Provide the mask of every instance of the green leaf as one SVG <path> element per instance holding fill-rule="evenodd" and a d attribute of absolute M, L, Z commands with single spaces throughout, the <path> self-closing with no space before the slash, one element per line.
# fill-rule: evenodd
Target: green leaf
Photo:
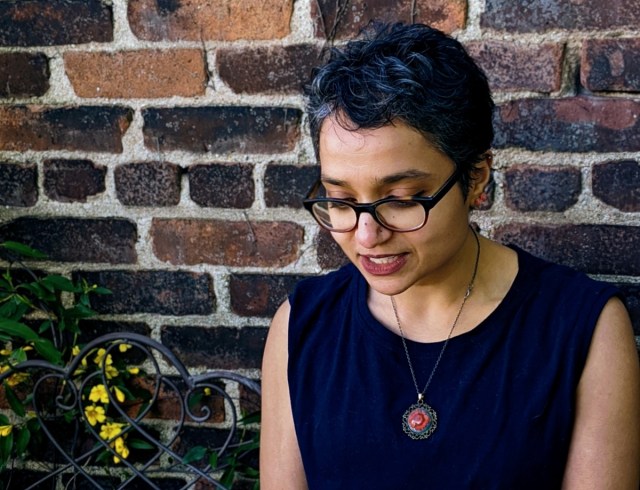
<path fill-rule="evenodd" d="M 61 352 L 57 350 L 53 343 L 47 339 L 39 338 L 34 341 L 34 346 L 37 351 L 48 361 L 54 364 L 61 364 L 62 358 Z"/>
<path fill-rule="evenodd" d="M 23 362 L 27 360 L 27 356 L 26 352 L 23 348 L 19 348 L 13 351 L 12 352 L 10 357 L 11 361 L 11 364 L 17 364 L 21 362 Z"/>
<path fill-rule="evenodd" d="M 127 445 L 131 448 L 146 450 L 150 450 L 155 448 L 156 447 L 147 442 L 141 439 L 135 438 L 130 438 L 128 439 L 127 440 Z"/>
<path fill-rule="evenodd" d="M 27 427 L 22 427 L 17 433 L 15 441 L 15 451 L 17 456 L 21 456 L 26 450 L 31 436 L 30 432 Z"/>
<path fill-rule="evenodd" d="M 68 292 L 81 292 L 80 288 L 74 285 L 72 281 L 65 277 L 60 275 L 48 275 L 40 281 L 44 286 L 50 288 L 50 290 L 56 290 Z"/>
<path fill-rule="evenodd" d="M 8 384 L 6 380 L 3 384 L 7 400 L 12 410 L 19 416 L 24 417 L 26 413 L 25 409 L 13 390 Z"/>
<path fill-rule="evenodd" d="M 8 436 L 4 437 L 0 437 L 0 469 L 4 467 L 11 455 L 11 451 L 13 446 L 13 430 Z"/>
<path fill-rule="evenodd" d="M 23 339 L 27 341 L 34 341 L 39 339 L 38 335 L 30 328 L 26 325 L 22 323 L 12 320 L 0 318 L 0 332 L 5 333 L 14 337 L 18 337 Z"/>
<path fill-rule="evenodd" d="M 202 446 L 194 446 L 186 453 L 182 460 L 182 464 L 188 464 L 195 461 L 201 460 L 205 456 L 206 452 L 206 448 Z"/>
<path fill-rule="evenodd" d="M 65 310 L 65 315 L 69 318 L 88 318 L 96 315 L 96 312 L 90 308 L 82 304 L 78 304 L 73 307 Z"/>
<path fill-rule="evenodd" d="M 94 287 L 96 288 L 92 289 L 92 292 L 99 294 L 105 295 L 109 295 L 113 294 L 111 290 L 103 287 Z"/>
<path fill-rule="evenodd" d="M 10 423 L 10 422 L 9 418 L 5 415 L 1 413 L 0 414 L 0 425 L 9 425 Z"/>
<path fill-rule="evenodd" d="M 52 324 L 52 321 L 50 320 L 45 320 L 40 326 L 38 330 L 38 333 L 42 334 L 43 333 L 51 328 Z"/>
<path fill-rule="evenodd" d="M 12 241 L 4 241 L 6 242 L 0 243 L 0 247 L 4 248 L 11 251 L 15 252 L 25 257 L 39 259 L 43 259 L 47 258 L 47 255 L 39 251 L 21 243 L 16 242 Z"/>
<path fill-rule="evenodd" d="M 213 470 L 214 469 L 217 468 L 218 464 L 218 453 L 216 452 L 214 452 L 210 454 L 209 459 L 209 464 Z"/>

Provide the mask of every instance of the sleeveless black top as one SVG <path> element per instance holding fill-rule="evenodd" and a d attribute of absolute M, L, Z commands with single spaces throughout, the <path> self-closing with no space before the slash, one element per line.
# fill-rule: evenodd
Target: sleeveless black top
<path fill-rule="evenodd" d="M 584 366 L 596 322 L 605 303 L 618 292 L 614 287 L 562 266 L 551 264 L 518 249 L 519 273 L 505 298 L 488 318 L 472 330 L 451 339 L 424 399 L 438 413 L 437 430 L 426 440 L 412 440 L 402 430 L 402 415 L 417 398 L 400 338 L 377 321 L 367 308 L 367 283 L 352 264 L 324 276 L 306 279 L 299 283 L 290 298 L 289 353 L 288 377 L 294 422 L 309 489 L 560 489 L 569 446 L 575 411 L 575 391 Z M 407 342 L 418 382 L 423 387 L 443 344 Z"/>

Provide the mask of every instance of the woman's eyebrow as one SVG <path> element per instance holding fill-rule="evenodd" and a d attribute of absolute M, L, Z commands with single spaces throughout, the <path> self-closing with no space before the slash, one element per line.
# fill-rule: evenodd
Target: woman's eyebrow
<path fill-rule="evenodd" d="M 412 169 L 413 170 L 409 170 L 388 175 L 380 178 L 376 178 L 377 183 L 383 185 L 387 185 L 410 179 L 423 179 L 432 177 L 432 174 L 424 171 Z M 321 175 L 320 181 L 324 184 L 328 184 L 340 187 L 348 187 L 349 185 L 347 181 L 324 175 Z"/>

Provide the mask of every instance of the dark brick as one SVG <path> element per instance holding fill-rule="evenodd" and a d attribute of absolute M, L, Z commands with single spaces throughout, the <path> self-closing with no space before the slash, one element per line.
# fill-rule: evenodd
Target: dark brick
<path fill-rule="evenodd" d="M 640 337 L 640 285 L 631 283 L 619 283 L 615 285 L 619 287 L 624 297 L 625 303 L 629 312 L 631 319 L 635 335 Z"/>
<path fill-rule="evenodd" d="M 86 202 L 88 197 L 104 192 L 105 186 L 106 167 L 94 163 L 88 160 L 46 160 L 44 164 L 44 189 L 47 196 L 54 200 L 64 202 Z"/>
<path fill-rule="evenodd" d="M 487 41 L 470 43 L 466 46 L 470 54 L 487 74 L 492 90 L 528 90 L 542 92 L 550 92 L 557 91 L 561 88 L 562 67 L 564 52 L 564 45 L 560 44 L 522 45 L 511 42 Z"/>
<path fill-rule="evenodd" d="M 144 144 L 150 149 L 157 151 L 184 150 L 192 152 L 204 153 L 208 152 L 221 153 L 240 151 L 248 153 L 279 153 L 292 151 L 299 137 L 300 110 L 291 108 L 247 107 L 184 107 L 180 108 L 153 108 L 143 110 L 144 124 Z"/>
<path fill-rule="evenodd" d="M 253 178 L 253 166 L 245 164 L 221 163 L 223 164 L 211 164 L 193 165 L 188 169 L 190 198 L 197 204 L 204 207 L 240 208 L 249 208 L 253 203 L 255 196 L 255 186 Z"/>
<path fill-rule="evenodd" d="M 182 169 L 177 165 L 166 162 L 144 162 L 119 165 L 115 169 L 114 174 L 117 197 L 122 204 L 130 206 L 171 206 L 176 205 L 180 202 L 181 179 Z"/>
<path fill-rule="evenodd" d="M 248 414 L 252 414 L 260 410 L 261 404 L 261 397 L 259 393 L 248 387 L 244 385 L 240 384 L 239 386 L 240 396 L 240 407 L 242 412 Z M 260 385 L 260 379 L 252 379 L 252 380 Z"/>
<path fill-rule="evenodd" d="M 498 148 L 519 147 L 536 151 L 601 152 L 640 151 L 640 102 L 621 98 L 602 98 L 579 96 L 562 99 L 520 99 L 507 102 L 499 106 L 494 115 L 496 134 L 493 145 Z"/>
<path fill-rule="evenodd" d="M 0 163 L 0 206 L 6 206 L 27 207 L 35 205 L 38 199 L 37 176 L 37 170 L 35 165 L 30 163 L 25 164 L 11 163 Z"/>
<path fill-rule="evenodd" d="M 232 311 L 238 315 L 249 316 L 271 317 L 280 305 L 293 290 L 296 283 L 304 277 L 300 275 L 270 275 L 248 274 L 233 274 L 230 278 L 229 288 Z"/>
<path fill-rule="evenodd" d="M 11 52 L 13 53 L 0 53 L 0 97 L 8 98 L 17 97 L 34 97 L 44 95 L 47 91 L 49 87 L 49 76 L 50 76 L 47 57 L 41 53 Z"/>
<path fill-rule="evenodd" d="M 127 220 L 117 219 L 38 218 L 24 217 L 12 221 L 0 226 L 0 242 L 4 240 L 11 240 L 18 241 L 46 253 L 50 260 L 64 262 L 128 263 L 135 263 L 137 258 L 135 247 L 137 239 L 137 232 L 135 224 Z"/>
<path fill-rule="evenodd" d="M 74 273 L 74 279 L 84 278 L 91 284 L 98 284 L 111 290 L 113 294 L 96 296 L 92 300 L 92 304 L 97 311 L 104 314 L 151 313 L 166 315 L 207 315 L 214 311 L 216 300 L 213 288 L 212 278 L 207 274 L 202 274 L 183 271 L 140 271 L 113 270 L 107 271 Z"/>
<path fill-rule="evenodd" d="M 14 2 L 0 1 L 0 46 L 23 46 L 79 44 L 93 42 L 109 42 L 113 40 L 113 18 L 111 7 L 101 0 L 23 0 Z"/>
<path fill-rule="evenodd" d="M 321 228 L 315 240 L 317 252 L 317 259 L 320 266 L 324 269 L 336 269 L 348 263 L 349 259 L 345 255 L 340 247 L 328 231 Z"/>
<path fill-rule="evenodd" d="M 485 10 L 480 20 L 481 27 L 512 32 L 540 32 L 559 29 L 599 30 L 626 27 L 636 28 L 640 22 L 640 4 L 635 0 L 616 0 L 609 2 L 603 2 L 599 0 L 583 0 L 579 1 L 549 0 L 542 2 L 527 0 L 487 0 Z"/>
<path fill-rule="evenodd" d="M 221 48 L 216 53 L 216 57 L 218 72 L 223 81 L 235 92 L 239 93 L 280 92 L 302 92 L 305 83 L 309 81 L 312 68 L 320 64 L 322 57 L 320 48 L 312 45 L 288 45 L 286 46 L 277 46 L 237 49 Z"/>
<path fill-rule="evenodd" d="M 634 39 L 591 39 L 583 41 L 581 56 L 581 83 L 591 91 L 613 91 L 640 92 L 640 38 Z"/>
<path fill-rule="evenodd" d="M 640 211 L 640 166 L 637 161 L 629 160 L 607 162 L 595 165 L 592 170 L 592 187 L 594 195 L 602 201 L 623 211 L 632 212 Z"/>
<path fill-rule="evenodd" d="M 161 260 L 174 264 L 184 264 L 191 265 L 203 263 L 239 267 L 253 266 L 258 267 L 281 267 L 292 263 L 297 259 L 304 240 L 304 230 L 302 226 L 288 222 L 241 221 L 237 222 L 218 220 L 179 219 L 153 219 L 151 233 L 154 253 Z"/>
<path fill-rule="evenodd" d="M 112 333 L 134 333 L 147 336 L 150 334 L 150 328 L 148 324 L 141 322 L 128 322 L 114 321 L 92 320 L 82 320 L 80 323 L 80 334 L 78 338 L 78 343 L 86 343 L 100 336 Z M 91 298 L 97 297 L 92 294 Z"/>
<path fill-rule="evenodd" d="M 190 366 L 201 366 L 212 369 L 245 369 L 260 368 L 264 346 L 268 329 L 264 327 L 244 327 L 240 328 L 222 327 L 213 327 L 163 326 L 161 335 L 162 343 L 169 348 L 181 358 Z"/>
<path fill-rule="evenodd" d="M 562 263 L 591 274 L 640 275 L 640 256 L 637 252 L 637 245 L 640 241 L 640 227 L 609 225 L 547 225 L 525 224 L 508 224 L 499 226 L 495 229 L 494 238 L 504 243 L 512 243 L 521 247 L 538 256 L 557 263 Z"/>
<path fill-rule="evenodd" d="M 514 165 L 505 172 L 505 197 L 506 203 L 509 208 L 524 212 L 533 211 L 547 211 L 558 212 L 566 210 L 576 203 L 581 191 L 581 174 L 579 169 L 571 167 L 552 167 L 528 165 Z"/>
<path fill-rule="evenodd" d="M 271 164 L 266 169 L 264 180 L 264 196 L 267 207 L 284 207 L 301 208 L 303 200 L 315 182 L 319 177 L 319 167 L 312 166 L 275 165 Z"/>
<path fill-rule="evenodd" d="M 133 111 L 129 108 L 114 106 L 91 106 L 67 108 L 57 108 L 38 106 L 0 106 L 0 151 L 57 150 L 86 151 L 122 153 L 121 138 L 128 128 L 133 116 Z"/>
<path fill-rule="evenodd" d="M 270 40 L 287 36 L 290 32 L 290 23 L 293 10 L 293 0 L 272 1 L 250 0 L 183 1 L 179 0 L 128 0 L 128 20 L 133 33 L 140 39 L 155 41 L 170 40 L 187 40 L 194 41 L 217 40 L 232 41 L 240 39 L 253 40 Z"/>
<path fill-rule="evenodd" d="M 311 15 L 314 20 L 316 36 L 329 39 L 341 39 L 353 37 L 370 21 L 375 19 L 392 22 L 401 21 L 407 23 L 419 22 L 427 24 L 449 33 L 465 27 L 467 8 L 467 0 L 401 0 L 397 1 L 381 0 L 317 0 L 311 2 Z"/>

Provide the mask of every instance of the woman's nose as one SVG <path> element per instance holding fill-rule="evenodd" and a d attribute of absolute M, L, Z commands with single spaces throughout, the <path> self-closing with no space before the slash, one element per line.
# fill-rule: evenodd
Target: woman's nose
<path fill-rule="evenodd" d="M 363 212 L 359 217 L 355 233 L 356 241 L 366 248 L 373 248 L 380 243 L 385 241 L 392 232 L 379 224 L 370 213 Z"/>

